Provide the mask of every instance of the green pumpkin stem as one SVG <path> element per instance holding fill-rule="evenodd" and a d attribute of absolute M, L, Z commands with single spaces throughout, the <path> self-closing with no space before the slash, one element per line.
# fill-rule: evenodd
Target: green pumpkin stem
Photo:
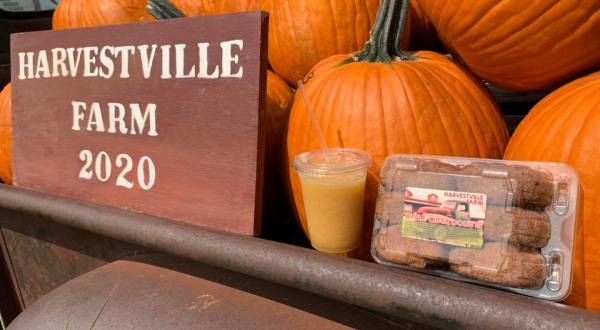
<path fill-rule="evenodd" d="M 146 7 L 146 11 L 158 20 L 174 18 L 185 17 L 185 14 L 182 12 L 174 5 L 168 0 L 149 0 Z"/>
<path fill-rule="evenodd" d="M 371 31 L 371 38 L 365 45 L 362 51 L 356 53 L 350 58 L 342 63 L 359 62 L 357 61 L 380 62 L 388 63 L 397 60 L 412 60 L 416 58 L 409 53 L 402 50 L 401 45 L 404 33 L 405 26 L 409 10 L 409 0 L 382 0 L 378 10 L 375 23 Z"/>

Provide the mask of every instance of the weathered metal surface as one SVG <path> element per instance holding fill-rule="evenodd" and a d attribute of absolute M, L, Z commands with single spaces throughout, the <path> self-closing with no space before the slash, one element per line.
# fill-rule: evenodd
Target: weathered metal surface
<path fill-rule="evenodd" d="M 171 260 L 172 256 L 154 256 L 149 262 L 161 264 L 167 263 L 170 267 L 166 268 L 134 261 L 120 261 L 106 265 L 69 282 L 43 297 L 19 316 L 9 329 L 126 329 L 229 329 L 241 327 L 251 329 L 331 329 L 357 328 L 367 329 L 397 328 L 397 324 L 350 305 L 337 303 L 318 296 L 238 274 L 203 265 Z"/>
<path fill-rule="evenodd" d="M 366 262 L 322 254 L 315 251 L 261 239 L 201 229 L 167 220 L 106 207 L 80 203 L 11 187 L 0 187 L 0 217 L 9 210 L 43 216 L 44 220 L 49 220 L 147 247 L 151 249 L 194 260 L 311 292 L 400 318 L 439 327 L 451 327 L 532 328 L 600 328 L 600 314 L 496 290 L 438 278 L 404 270 L 392 269 Z"/>
<path fill-rule="evenodd" d="M 37 215 L 5 210 L 1 214 L 0 225 L 5 240 L 7 250 L 18 286 L 23 306 L 26 307 L 43 295 L 60 285 L 84 273 L 110 262 L 129 256 L 147 251 L 147 249 L 137 246 L 54 222 L 44 220 Z"/>

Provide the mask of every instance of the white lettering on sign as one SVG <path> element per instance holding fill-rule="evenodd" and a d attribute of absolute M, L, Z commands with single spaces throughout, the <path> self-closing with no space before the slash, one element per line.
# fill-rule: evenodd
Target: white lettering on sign
<path fill-rule="evenodd" d="M 48 78 L 51 76 L 50 73 L 50 69 L 47 56 L 45 50 L 44 52 L 43 50 L 39 52 L 37 64 L 37 68 L 35 76 L 35 78 L 41 78 L 39 77 Z"/>
<path fill-rule="evenodd" d="M 76 131 L 80 131 L 81 130 L 80 125 L 79 126 L 80 121 L 84 119 L 84 114 L 81 110 L 85 110 L 86 104 L 85 102 L 72 101 L 73 119 L 72 130 Z"/>
<path fill-rule="evenodd" d="M 102 65 L 99 69 L 99 76 L 105 79 L 110 79 L 114 73 L 115 71 L 115 67 L 113 61 L 112 62 L 108 54 L 114 52 L 114 48 L 108 46 L 101 49 L 100 54 L 100 62 Z"/>
<path fill-rule="evenodd" d="M 231 64 L 233 63 L 238 64 L 239 58 L 237 54 L 235 55 L 232 54 L 232 48 L 234 45 L 238 47 L 240 52 L 242 51 L 243 47 L 243 40 L 233 40 L 231 41 L 221 42 L 220 45 L 222 49 L 222 72 L 221 77 L 232 77 L 241 78 L 243 75 L 243 68 L 239 67 L 238 71 L 233 74 L 231 72 L 232 68 Z"/>
<path fill-rule="evenodd" d="M 211 74 L 208 74 L 208 51 L 209 43 L 198 43 L 200 63 L 198 78 L 215 79 L 219 77 L 219 66 L 215 65 L 213 69 Z"/>
<path fill-rule="evenodd" d="M 156 121 L 156 114 L 157 108 L 156 104 L 150 103 L 146 105 L 143 111 L 139 103 L 128 104 L 127 110 L 124 104 L 116 103 L 108 103 L 106 112 L 98 102 L 92 102 L 89 108 L 87 103 L 78 101 L 72 101 L 72 124 L 71 129 L 75 131 L 81 131 L 82 122 L 85 126 L 85 130 L 96 132 L 107 132 L 113 134 L 117 133 L 133 135 L 145 135 L 153 137 L 158 136 Z M 108 131 L 105 127 L 105 121 L 108 125 Z"/>
<path fill-rule="evenodd" d="M 122 187 L 129 189 L 133 188 L 134 183 L 126 178 L 126 175 L 130 172 L 133 167 L 133 160 L 129 155 L 125 154 L 119 154 L 116 159 L 116 166 L 122 170 L 116 181 L 116 185 Z"/>
<path fill-rule="evenodd" d="M 86 130 L 89 131 L 103 132 L 105 131 L 104 127 L 104 123 L 99 103 L 94 102 L 91 107 L 90 114 L 88 121 Z"/>
<path fill-rule="evenodd" d="M 128 105 L 112 102 L 103 107 L 97 102 L 88 103 L 80 101 L 71 101 L 72 121 L 71 130 L 76 131 L 87 131 L 112 134 L 135 135 L 146 135 L 152 137 L 158 136 L 156 120 L 157 105 L 152 103 L 147 104 L 142 111 L 141 104 L 133 103 Z M 95 157 L 90 150 L 82 150 L 79 154 L 79 158 L 83 163 L 78 176 L 82 180 L 90 180 L 95 177 L 99 182 L 107 182 L 111 179 L 113 172 L 113 165 L 120 171 L 116 178 L 115 186 L 131 189 L 136 185 L 127 175 L 134 169 L 134 162 L 131 156 L 127 154 L 118 154 L 113 163 L 109 154 L 101 150 Z M 135 178 L 138 186 L 143 190 L 149 190 L 154 186 L 156 179 L 156 170 L 153 160 L 147 156 L 142 156 L 137 163 Z"/>
<path fill-rule="evenodd" d="M 149 79 L 150 78 L 151 70 L 154 59 L 156 53 L 157 45 L 153 44 L 151 49 L 151 53 L 149 55 L 148 52 L 149 45 L 144 45 L 138 46 L 138 49 L 140 53 L 140 58 L 142 66 L 142 69 L 143 75 L 145 79 Z"/>
<path fill-rule="evenodd" d="M 27 79 L 27 78 L 32 79 L 34 74 L 34 66 L 33 61 L 34 53 L 32 52 L 20 52 L 19 54 L 18 52 L 19 62 L 19 78 L 20 80 Z M 27 70 L 27 73 L 24 72 Z"/>
<path fill-rule="evenodd" d="M 98 55 L 98 47 L 83 47 L 84 61 L 84 70 L 83 77 L 93 77 L 98 76 L 99 69 L 96 65 L 96 59 Z"/>
<path fill-rule="evenodd" d="M 184 66 L 185 64 L 184 57 L 185 59 L 185 52 L 186 44 L 175 44 L 176 63 L 176 73 L 175 78 L 193 78 L 195 75 L 196 69 L 195 65 L 192 65 L 188 73 L 186 75 Z"/>
<path fill-rule="evenodd" d="M 160 73 L 160 79 L 191 79 L 242 78 L 244 70 L 240 60 L 243 56 L 244 41 L 240 39 L 221 41 L 218 45 L 212 45 L 207 42 L 199 42 L 189 50 L 186 44 L 167 44 L 163 45 L 151 44 L 116 46 L 107 45 L 102 47 L 93 46 L 73 48 L 53 48 L 48 50 L 30 51 L 18 53 L 19 80 L 67 77 L 81 77 L 88 78 L 97 77 L 107 79 L 113 78 L 128 79 L 134 74 L 139 74 L 145 79 L 151 79 L 154 72 Z M 130 67 L 134 67 L 140 72 L 130 72 Z M 171 62 L 171 58 L 175 58 L 174 71 Z M 131 66 L 132 60 L 140 64 Z M 160 66 L 159 70 L 152 70 L 156 66 Z M 211 47 L 216 48 L 211 52 Z"/>
<path fill-rule="evenodd" d="M 129 58 L 130 52 L 132 56 L 133 55 L 135 54 L 135 47 L 133 46 L 122 46 L 118 47 L 114 47 L 114 50 L 113 50 L 115 57 L 121 57 L 121 72 L 119 77 L 122 78 L 128 78 L 130 77 L 129 72 Z"/>
<path fill-rule="evenodd" d="M 101 182 L 107 182 L 111 179 L 113 172 L 113 163 L 109 154 L 105 151 L 101 151 L 94 157 L 93 153 L 89 150 L 82 150 L 79 154 L 79 158 L 83 163 L 79 173 L 79 178 L 85 180 L 90 180 L 94 178 Z M 136 177 L 138 186 L 143 190 L 149 190 L 154 186 L 156 179 L 156 169 L 153 160 L 147 156 L 142 156 L 137 163 L 137 175 Z M 116 158 L 114 165 L 121 170 L 116 179 L 115 186 L 131 189 L 135 186 L 134 182 L 127 177 L 132 170 L 134 161 L 128 154 L 119 154 Z"/>
<path fill-rule="evenodd" d="M 68 48 L 67 50 L 66 48 L 67 54 L 67 59 L 69 66 L 69 75 L 74 78 L 77 74 L 82 53 L 83 48 L 78 48 L 77 51 L 77 57 L 75 57 L 75 53 L 74 55 L 75 49 L 73 48 Z"/>
<path fill-rule="evenodd" d="M 117 122 L 119 125 L 119 132 L 122 134 L 127 134 L 128 130 L 125 121 L 125 108 L 123 104 L 117 103 L 108 103 L 109 115 L 109 124 L 108 133 L 117 133 L 116 128 Z"/>
<path fill-rule="evenodd" d="M 54 60 L 52 68 L 52 77 L 67 76 L 68 72 L 67 66 L 65 62 L 67 57 L 67 53 L 65 49 L 61 48 L 53 48 L 52 51 L 52 56 Z"/>

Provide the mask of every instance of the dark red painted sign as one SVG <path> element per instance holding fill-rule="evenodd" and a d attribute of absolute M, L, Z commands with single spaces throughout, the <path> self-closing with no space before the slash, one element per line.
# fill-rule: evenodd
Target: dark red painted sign
<path fill-rule="evenodd" d="M 13 99 L 14 185 L 75 199 L 113 206 L 241 234 L 253 235 L 259 233 L 264 145 L 261 126 L 266 78 L 266 62 L 267 18 L 262 12 L 190 18 L 95 28 L 14 34 L 11 40 Z"/>

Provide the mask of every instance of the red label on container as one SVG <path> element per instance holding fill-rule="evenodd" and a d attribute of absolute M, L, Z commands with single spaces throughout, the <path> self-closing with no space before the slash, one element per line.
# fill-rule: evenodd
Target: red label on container
<path fill-rule="evenodd" d="M 483 245 L 483 230 L 485 219 L 487 197 L 485 194 L 409 187 L 406 191 L 405 202 L 405 209 L 402 224 L 402 236 L 410 238 L 432 241 L 450 245 L 480 249 Z"/>

